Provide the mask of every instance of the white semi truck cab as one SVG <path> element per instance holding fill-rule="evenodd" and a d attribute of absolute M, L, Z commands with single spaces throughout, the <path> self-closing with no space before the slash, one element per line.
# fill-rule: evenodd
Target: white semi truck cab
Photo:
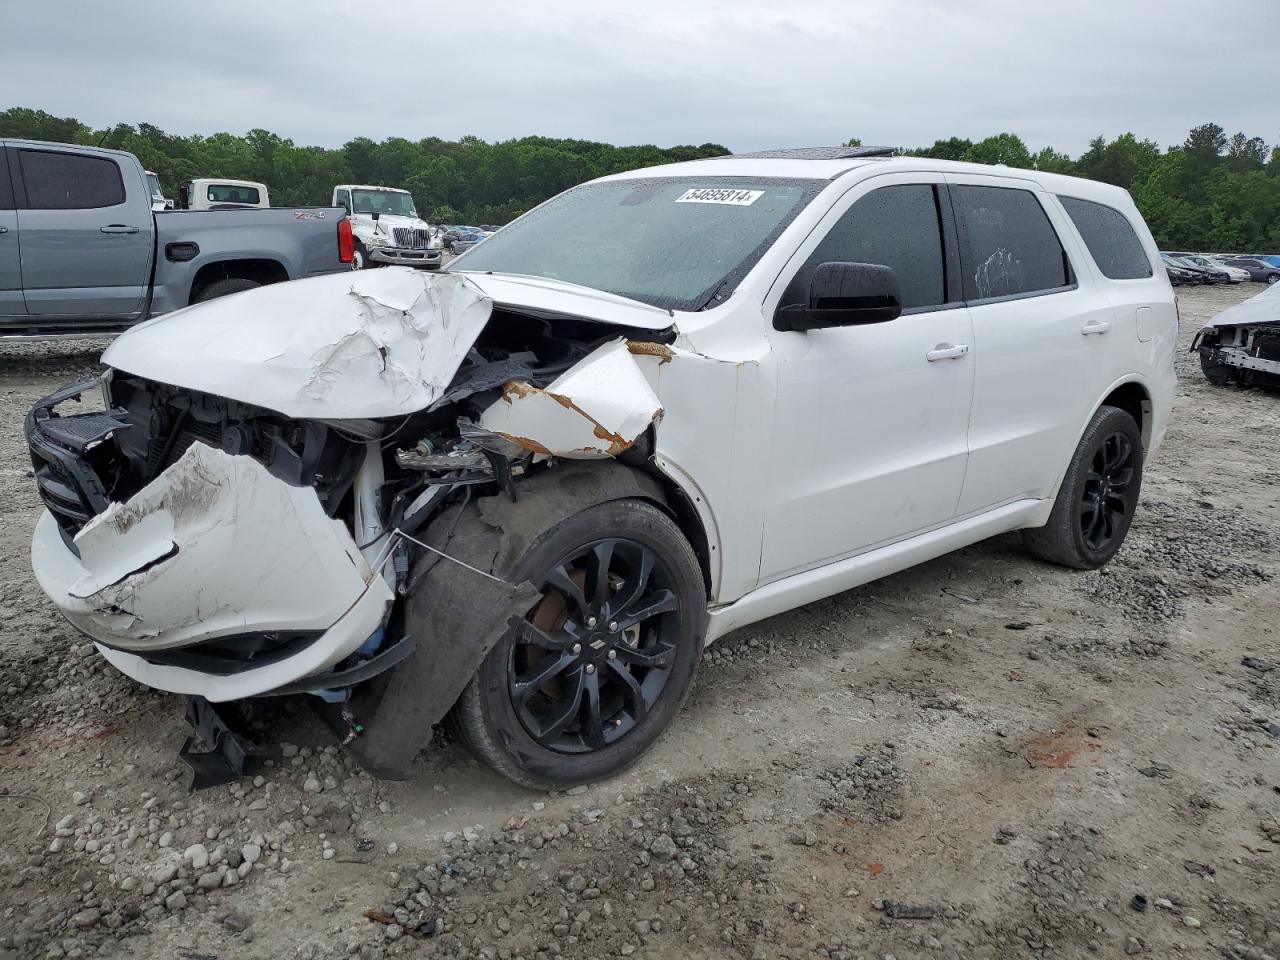
<path fill-rule="evenodd" d="M 387 264 L 407 265 L 430 270 L 440 269 L 443 259 L 443 244 L 437 232 L 418 216 L 411 194 L 406 190 L 381 186 L 345 184 L 334 187 L 332 205 L 344 208 L 348 213 L 355 239 L 355 250 L 351 268 L 357 270 Z"/>

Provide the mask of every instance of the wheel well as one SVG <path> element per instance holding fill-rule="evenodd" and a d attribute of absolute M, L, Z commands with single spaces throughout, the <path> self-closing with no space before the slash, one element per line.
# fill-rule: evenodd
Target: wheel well
<path fill-rule="evenodd" d="M 277 261 L 268 259 L 243 259 L 214 262 L 201 267 L 194 278 L 188 300 L 189 303 L 194 303 L 202 291 L 213 283 L 226 279 L 248 279 L 260 284 L 267 284 L 288 280 L 288 275 L 283 265 Z"/>
<path fill-rule="evenodd" d="M 705 528 L 696 508 L 684 491 L 670 478 L 656 470 L 647 470 L 648 475 L 660 483 L 666 495 L 665 502 L 656 504 L 669 514 L 694 551 L 702 574 L 708 599 L 712 599 L 711 549 Z"/>
<path fill-rule="evenodd" d="M 1102 401 L 1102 405 L 1116 407 L 1130 414 L 1139 426 L 1144 452 L 1148 447 L 1150 438 L 1151 408 L 1151 401 L 1146 389 L 1136 382 L 1128 382 L 1117 387 Z"/>

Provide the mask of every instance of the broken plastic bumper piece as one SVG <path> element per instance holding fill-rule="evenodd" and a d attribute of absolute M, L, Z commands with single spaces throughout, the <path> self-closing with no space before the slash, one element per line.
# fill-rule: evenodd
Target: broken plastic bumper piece
<path fill-rule="evenodd" d="M 197 442 L 129 500 L 109 505 L 70 538 L 48 511 L 40 517 L 33 537 L 32 564 L 41 587 L 72 624 L 95 641 L 105 658 L 124 673 L 146 685 L 217 702 L 262 694 L 332 667 L 356 651 L 381 626 L 394 597 L 384 578 L 372 572 L 343 522 L 327 517 L 313 489 L 283 482 L 250 456 L 234 456 Z"/>

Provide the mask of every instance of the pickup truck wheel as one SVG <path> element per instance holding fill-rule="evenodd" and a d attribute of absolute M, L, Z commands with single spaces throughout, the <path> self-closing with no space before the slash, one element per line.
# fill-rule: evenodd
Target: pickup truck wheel
<path fill-rule="evenodd" d="M 245 278 L 227 278 L 215 282 L 207 286 L 194 298 L 193 302 L 203 302 L 236 293 L 256 288 L 260 286 L 259 282 Z"/>
<path fill-rule="evenodd" d="M 1133 518 L 1139 495 L 1143 461 L 1141 435 L 1137 424 L 1129 413 L 1115 407 L 1101 406 L 1089 423 L 1067 470 L 1048 522 L 1045 527 L 1023 530 L 1024 541 L 1030 552 L 1044 560 L 1079 569 L 1096 569 L 1108 562 L 1122 544 Z"/>
<path fill-rule="evenodd" d="M 518 574 L 539 585 L 542 595 L 519 627 L 494 646 L 454 707 L 455 727 L 472 752 L 512 780 L 536 789 L 562 788 L 611 776 L 634 762 L 661 734 L 689 694 L 702 650 L 706 603 L 703 580 L 693 550 L 668 516 L 648 502 L 621 499 L 589 508 L 540 535 L 518 564 Z"/>
<path fill-rule="evenodd" d="M 358 241 L 354 245 L 351 264 L 351 270 L 356 271 L 366 269 L 369 265 L 366 248 Z"/>

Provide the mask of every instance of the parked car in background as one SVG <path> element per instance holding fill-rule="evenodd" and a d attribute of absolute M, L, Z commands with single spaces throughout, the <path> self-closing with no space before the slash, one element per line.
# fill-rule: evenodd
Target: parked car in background
<path fill-rule="evenodd" d="M 268 189 L 265 184 L 259 182 L 202 178 L 189 181 L 180 187 L 177 205 L 179 209 L 196 210 L 219 210 L 249 208 L 266 208 L 270 206 Z"/>
<path fill-rule="evenodd" d="M 173 208 L 174 202 L 164 196 L 157 174 L 151 171 L 144 171 L 149 186 L 152 206 L 153 211 L 160 211 Z"/>
<path fill-rule="evenodd" d="M 1174 402 L 1177 310 L 1151 235 L 1126 191 L 1106 184 L 1032 171 L 838 148 L 699 160 L 607 176 L 545 202 L 436 273 L 388 269 L 288 283 L 199 306 L 125 334 L 106 351 L 106 383 L 77 384 L 40 402 L 25 421 L 45 510 L 36 524 L 31 559 L 39 587 L 117 670 L 153 688 L 198 696 L 188 710 L 247 697 L 309 692 L 344 703 L 352 750 L 380 775 L 407 776 L 436 723 L 452 710 L 463 743 L 508 778 L 544 790 L 603 780 L 636 761 L 680 714 L 708 642 L 741 627 L 1020 528 L 1032 554 L 1069 568 L 1099 569 L 1120 549 L 1138 507 L 1144 462 L 1160 447 Z M 79 412 L 66 400 L 105 393 L 107 411 Z"/>
<path fill-rule="evenodd" d="M 1167 276 L 1173 286 L 1192 285 L 1200 284 L 1202 281 L 1199 275 L 1190 270 L 1175 266 L 1170 262 L 1165 263 Z"/>
<path fill-rule="evenodd" d="M 1166 264 L 1171 264 L 1181 269 L 1191 271 L 1201 283 L 1230 283 L 1231 279 L 1227 272 L 1219 266 L 1202 266 L 1184 256 L 1173 253 L 1161 253 L 1160 257 L 1164 257 Z"/>
<path fill-rule="evenodd" d="M 153 189 L 137 157 L 125 152 L 55 143 L 0 141 L 0 153 L 7 154 L 7 163 L 0 161 L 0 336 L 86 336 L 117 332 L 137 322 L 195 303 L 271 283 L 343 270 L 352 246 L 350 227 L 342 211 L 320 208 L 203 212 L 154 212 Z"/>
<path fill-rule="evenodd" d="M 1248 271 L 1238 267 L 1231 266 L 1221 259 L 1216 257 L 1205 257 L 1204 259 L 1209 263 L 1226 271 L 1232 283 L 1240 283 L 1247 282 L 1251 279 Z"/>
<path fill-rule="evenodd" d="M 1207 272 L 1196 266 L 1166 253 L 1161 253 L 1160 256 L 1166 267 L 1176 271 L 1183 283 L 1194 284 L 1201 284 L 1209 282 L 1209 277 Z M 1171 273 L 1171 282 L 1174 277 Z"/>
<path fill-rule="evenodd" d="M 1203 256 L 1198 253 L 1173 253 L 1176 258 L 1209 272 L 1215 283 L 1243 283 L 1250 278 L 1248 273 L 1214 260 L 1210 257 Z"/>
<path fill-rule="evenodd" d="M 454 253 L 459 254 L 475 245 L 492 234 L 477 227 L 464 225 L 451 227 L 443 234 L 443 244 Z"/>
<path fill-rule="evenodd" d="M 1250 279 L 1255 282 L 1264 282 L 1270 284 L 1280 282 L 1280 266 L 1273 265 L 1263 259 L 1252 257 L 1230 257 L 1223 260 L 1225 264 L 1245 270 L 1249 275 Z"/>
<path fill-rule="evenodd" d="M 406 265 L 431 270 L 440 268 L 443 258 L 443 242 L 417 213 L 411 193 L 403 189 L 368 185 L 342 184 L 333 189 L 332 203 L 345 209 L 351 221 L 356 244 L 352 264 L 352 270 L 390 264 Z"/>

